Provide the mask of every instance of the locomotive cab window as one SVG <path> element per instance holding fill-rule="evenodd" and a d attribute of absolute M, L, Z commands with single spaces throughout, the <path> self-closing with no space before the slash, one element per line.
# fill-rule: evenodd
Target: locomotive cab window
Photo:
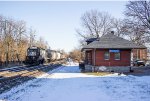
<path fill-rule="evenodd" d="M 33 49 L 29 49 L 28 52 L 28 54 L 26 55 L 31 56 L 36 56 L 37 54 L 36 55 L 37 51 L 36 53 L 37 50 Z"/>

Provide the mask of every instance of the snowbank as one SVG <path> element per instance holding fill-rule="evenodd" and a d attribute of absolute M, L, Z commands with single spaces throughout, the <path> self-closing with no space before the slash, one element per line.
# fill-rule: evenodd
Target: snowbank
<path fill-rule="evenodd" d="M 128 76 L 115 74 L 104 76 L 99 76 L 87 75 L 82 73 L 81 74 L 78 66 L 71 63 L 71 65 L 67 66 L 63 66 L 55 70 L 50 72 L 46 75 L 29 82 L 23 85 L 21 85 L 17 87 L 12 90 L 0 95 L 0 99 L 6 101 L 150 101 L 150 77 L 148 76 L 143 76 L 139 77 L 135 76 Z"/>

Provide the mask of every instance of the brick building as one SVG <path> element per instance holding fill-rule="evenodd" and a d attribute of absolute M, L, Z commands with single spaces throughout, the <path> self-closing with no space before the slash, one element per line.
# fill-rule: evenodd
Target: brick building
<path fill-rule="evenodd" d="M 103 35 L 102 37 L 95 39 L 93 38 L 89 40 L 87 40 L 87 45 L 83 46 L 82 50 L 85 54 L 85 65 L 100 66 L 130 66 L 131 64 L 131 59 L 135 58 L 134 57 L 133 53 L 135 53 L 134 51 L 138 50 L 136 49 L 143 50 L 144 53 L 146 49 L 146 47 L 145 46 L 136 44 L 132 42 L 117 36 L 112 33 L 108 33 L 110 34 Z"/>
<path fill-rule="evenodd" d="M 148 58 L 147 57 L 148 53 L 147 55 L 147 49 L 132 49 L 133 56 L 133 60 L 137 60 L 138 59 L 146 61 Z"/>

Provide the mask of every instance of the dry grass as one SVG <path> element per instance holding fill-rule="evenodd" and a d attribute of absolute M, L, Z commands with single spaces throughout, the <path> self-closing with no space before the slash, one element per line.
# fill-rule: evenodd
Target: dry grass
<path fill-rule="evenodd" d="M 103 76 L 111 74 L 112 74 L 114 73 L 106 72 L 88 72 L 84 74 L 90 75 L 99 76 Z"/>

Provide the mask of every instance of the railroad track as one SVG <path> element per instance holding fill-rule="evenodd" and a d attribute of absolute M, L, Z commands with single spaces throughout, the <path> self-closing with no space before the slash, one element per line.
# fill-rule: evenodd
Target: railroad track
<path fill-rule="evenodd" d="M 62 62 L 60 63 L 47 65 L 37 66 L 28 67 L 24 66 L 24 68 L 22 65 L 22 67 L 6 69 L 5 71 L 0 71 L 0 94 L 11 89 L 12 88 L 29 80 L 33 79 L 40 75 L 44 74 L 44 73 L 54 69 L 58 67 L 62 64 Z M 1 73 L 2 72 L 4 73 Z"/>

